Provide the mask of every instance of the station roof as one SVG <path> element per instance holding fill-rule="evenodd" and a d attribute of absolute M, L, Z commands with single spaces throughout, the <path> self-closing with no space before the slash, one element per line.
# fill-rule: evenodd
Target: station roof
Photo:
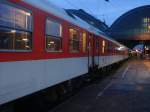
<path fill-rule="evenodd" d="M 150 5 L 146 5 L 146 6 L 139 7 L 132 10 L 124 14 L 115 21 L 109 29 L 108 32 L 110 35 L 112 37 L 117 40 L 141 40 L 145 41 L 146 40 L 150 40 Z"/>

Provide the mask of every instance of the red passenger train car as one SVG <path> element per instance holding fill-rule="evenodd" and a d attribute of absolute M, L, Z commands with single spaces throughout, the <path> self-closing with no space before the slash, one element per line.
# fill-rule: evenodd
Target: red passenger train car
<path fill-rule="evenodd" d="M 92 69 L 96 68 L 100 68 L 111 65 L 115 63 L 119 62 L 128 58 L 128 49 L 124 46 L 106 36 L 103 32 L 92 26 L 87 23 L 79 18 L 75 16 L 71 16 L 62 9 L 56 6 L 45 0 L 1 0 L 0 3 L 0 105 L 4 104 L 11 101 L 18 99 L 24 96 L 29 95 L 36 92 L 75 78 L 83 75 L 88 73 Z"/>

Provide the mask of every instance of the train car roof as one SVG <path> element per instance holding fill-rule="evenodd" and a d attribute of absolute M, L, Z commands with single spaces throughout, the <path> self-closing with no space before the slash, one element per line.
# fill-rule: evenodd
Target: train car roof
<path fill-rule="evenodd" d="M 105 33 L 101 31 L 97 28 L 89 24 L 83 20 L 78 17 L 77 16 L 68 14 L 64 9 L 57 6 L 50 2 L 51 1 L 45 0 L 23 0 L 24 2 L 29 4 L 40 9 L 52 14 L 56 16 L 57 17 L 61 18 L 69 22 L 82 28 L 89 31 L 90 32 L 95 34 L 96 35 L 101 36 L 106 39 L 115 43 L 120 46 L 124 46 L 122 45 L 116 41 L 109 37 L 105 35 Z"/>

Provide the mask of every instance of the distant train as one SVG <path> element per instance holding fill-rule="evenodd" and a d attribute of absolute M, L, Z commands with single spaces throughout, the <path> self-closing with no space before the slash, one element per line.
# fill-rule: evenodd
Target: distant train
<path fill-rule="evenodd" d="M 115 41 L 107 36 L 102 32 L 96 28 L 90 25 L 76 16 L 72 16 L 66 12 L 62 9 L 55 6 L 49 2 L 45 0 L 1 0 L 0 3 L 0 105 L 4 104 L 9 102 L 23 97 L 64 82 L 86 74 L 91 70 L 96 68 L 98 69 L 119 62 L 128 58 L 128 48 Z"/>

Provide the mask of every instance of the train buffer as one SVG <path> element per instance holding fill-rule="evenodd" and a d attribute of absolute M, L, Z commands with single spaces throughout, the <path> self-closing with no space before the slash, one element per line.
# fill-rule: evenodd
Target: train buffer
<path fill-rule="evenodd" d="M 59 105 L 55 108 L 49 111 L 50 112 L 149 112 L 150 110 L 150 62 L 141 60 L 139 61 L 131 61 L 123 65 L 114 75 L 107 78 L 100 82 L 95 84 L 95 83 L 89 86 L 82 90 L 76 95 L 69 99 L 65 102 Z"/>

